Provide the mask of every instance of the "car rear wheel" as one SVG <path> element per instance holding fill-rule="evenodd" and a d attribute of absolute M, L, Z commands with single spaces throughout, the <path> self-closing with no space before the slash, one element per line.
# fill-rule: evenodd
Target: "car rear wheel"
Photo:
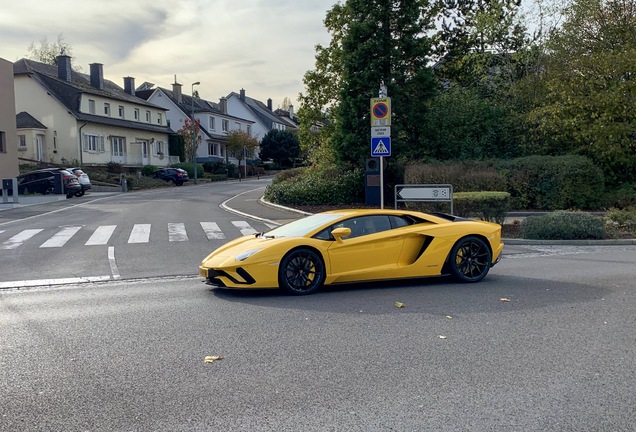
<path fill-rule="evenodd" d="M 289 293 L 295 295 L 304 295 L 313 293 L 321 287 L 325 279 L 325 265 L 320 255 L 311 249 L 303 248 L 290 251 L 282 260 L 279 267 L 279 283 L 280 287 Z"/>
<path fill-rule="evenodd" d="M 73 198 L 72 197 L 76 194 L 72 192 L 71 193 L 67 193 L 66 196 L 67 199 Z"/>
<path fill-rule="evenodd" d="M 83 189 L 79 191 L 74 194 L 77 197 L 81 197 L 85 194 L 85 190 Z"/>
<path fill-rule="evenodd" d="M 452 249 L 449 260 L 451 272 L 455 278 L 463 282 L 478 282 L 486 276 L 491 266 L 491 251 L 483 240 L 474 236 L 468 236 L 459 240 Z"/>

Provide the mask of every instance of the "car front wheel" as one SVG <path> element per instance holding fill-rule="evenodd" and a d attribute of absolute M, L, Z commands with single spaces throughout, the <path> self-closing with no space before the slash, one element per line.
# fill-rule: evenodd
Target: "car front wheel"
<path fill-rule="evenodd" d="M 292 251 L 285 255 L 280 264 L 279 271 L 279 283 L 280 287 L 289 293 L 295 295 L 304 295 L 313 293 L 321 287 L 325 279 L 325 266 L 323 261 L 319 254 L 310 249 L 304 248 L 299 248 Z"/>
<path fill-rule="evenodd" d="M 83 189 L 79 191 L 74 194 L 77 197 L 81 197 L 85 194 L 85 190 Z"/>
<path fill-rule="evenodd" d="M 490 250 L 484 241 L 477 237 L 473 236 L 468 236 L 461 239 L 453 246 L 450 256 L 450 266 L 451 272 L 456 279 L 463 282 L 478 282 L 486 276 L 491 266 L 491 254 Z"/>

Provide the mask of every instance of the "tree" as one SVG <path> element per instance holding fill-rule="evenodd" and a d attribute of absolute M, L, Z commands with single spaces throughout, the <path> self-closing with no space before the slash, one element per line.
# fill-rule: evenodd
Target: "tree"
<path fill-rule="evenodd" d="M 183 127 L 176 132 L 183 138 L 185 159 L 187 162 L 194 161 L 197 153 L 198 147 L 201 141 L 201 137 L 199 133 L 201 129 L 199 120 L 195 120 L 194 125 L 194 133 L 193 130 L 192 118 L 186 118 Z"/>
<path fill-rule="evenodd" d="M 388 89 L 388 95 L 392 97 L 393 113 L 391 128 L 393 153 L 407 155 L 421 145 L 420 137 L 423 125 L 424 102 L 433 95 L 434 81 L 427 63 L 429 59 L 430 40 L 425 34 L 431 27 L 432 23 L 422 11 L 427 8 L 428 2 L 420 0 L 349 0 L 343 7 L 347 10 L 342 15 L 347 21 L 342 38 L 342 52 L 336 57 L 340 63 L 341 75 L 338 98 L 338 105 L 334 107 L 336 118 L 332 145 L 341 162 L 359 165 L 370 152 L 370 98 L 377 97 L 380 84 L 384 83 Z"/>
<path fill-rule="evenodd" d="M 574 0 L 570 7 L 565 9 L 565 23 L 551 34 L 548 42 L 549 56 L 546 60 L 545 84 L 548 90 L 544 103 L 532 112 L 543 134 L 552 136 L 568 150 L 588 156 L 600 164 L 611 183 L 632 182 L 636 180 L 636 73 L 636 4 L 631 0 Z"/>
<path fill-rule="evenodd" d="M 240 175 L 241 160 L 253 154 L 259 144 L 257 139 L 245 131 L 239 130 L 235 130 L 228 132 L 228 142 L 226 146 L 226 150 L 228 155 L 233 157 L 238 160 L 239 174 Z"/>
<path fill-rule="evenodd" d="M 299 141 L 294 133 L 288 130 L 283 130 L 271 129 L 263 138 L 260 145 L 260 159 L 270 159 L 274 161 L 280 166 L 291 166 L 299 155 L 300 151 Z"/>
<path fill-rule="evenodd" d="M 27 50 L 27 58 L 43 63 L 51 65 L 56 65 L 58 56 L 63 54 L 75 59 L 72 55 L 72 46 L 64 41 L 62 33 L 60 33 L 57 38 L 57 42 L 49 42 L 46 37 L 40 40 L 38 47 L 32 41 Z M 81 71 L 81 67 L 75 66 L 72 68 L 77 71 Z"/>

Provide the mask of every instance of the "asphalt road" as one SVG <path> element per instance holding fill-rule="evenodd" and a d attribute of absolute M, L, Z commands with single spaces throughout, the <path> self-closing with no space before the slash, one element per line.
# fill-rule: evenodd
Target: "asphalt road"
<path fill-rule="evenodd" d="M 309 297 L 289 297 L 275 291 L 245 292 L 210 289 L 193 275 L 122 279 L 102 282 L 0 290 L 0 431 L 201 431 L 205 430 L 250 431 L 633 431 L 636 418 L 636 246 L 514 246 L 482 282 L 470 286 L 443 279 L 353 285 L 330 288 Z M 186 227 L 219 208 L 214 203 L 251 188 L 243 184 L 237 189 L 219 189 L 215 198 L 184 189 L 181 206 L 170 196 L 161 204 L 189 216 Z M 135 202 L 121 202 L 94 210 L 125 223 Z M 153 240 L 127 255 L 118 252 L 130 247 L 123 236 L 112 244 L 118 257 L 152 254 Z M 138 202 L 164 223 L 169 219 L 149 196 Z M 183 258 L 157 258 L 169 270 Z M 154 240 L 154 246 L 172 247 L 167 238 Z M 212 363 L 204 363 L 205 356 L 224 356 Z M 236 220 L 237 214 L 230 214 L 225 222 Z"/>

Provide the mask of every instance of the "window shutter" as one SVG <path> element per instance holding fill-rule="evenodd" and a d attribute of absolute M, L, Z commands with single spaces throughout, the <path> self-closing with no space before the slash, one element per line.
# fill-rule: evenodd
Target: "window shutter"
<path fill-rule="evenodd" d="M 104 153 L 105 151 L 105 140 L 103 135 L 100 135 L 100 142 L 99 140 L 100 145 L 99 152 Z"/>
<path fill-rule="evenodd" d="M 83 150 L 86 152 L 88 152 L 88 134 L 84 134 Z"/>

